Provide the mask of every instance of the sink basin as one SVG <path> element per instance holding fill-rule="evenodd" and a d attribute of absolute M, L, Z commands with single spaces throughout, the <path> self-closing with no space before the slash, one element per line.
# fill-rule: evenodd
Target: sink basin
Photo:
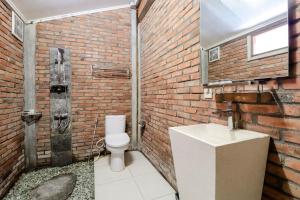
<path fill-rule="evenodd" d="M 173 127 L 169 129 L 176 176 L 180 199 L 183 200 L 197 200 L 201 199 L 208 200 L 261 200 L 262 191 L 265 171 L 269 144 L 269 136 L 265 134 L 241 129 L 231 131 L 225 126 L 211 123 L 209 124 L 200 124 L 188 126 Z"/>

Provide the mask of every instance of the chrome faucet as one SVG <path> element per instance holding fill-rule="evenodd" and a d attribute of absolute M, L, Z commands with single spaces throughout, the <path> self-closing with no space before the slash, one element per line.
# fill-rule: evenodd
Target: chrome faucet
<path fill-rule="evenodd" d="M 227 113 L 227 117 L 229 118 L 227 118 L 228 126 L 229 130 L 231 130 L 235 129 L 235 124 L 233 115 L 232 102 L 230 101 L 231 102 L 227 102 L 227 111 L 226 109 Z"/>
<path fill-rule="evenodd" d="M 229 130 L 233 130 L 238 128 L 238 124 L 239 124 L 238 120 L 236 120 L 237 116 L 239 115 L 238 113 L 234 114 L 233 110 L 233 106 L 231 101 L 228 101 L 227 104 L 227 109 L 225 110 L 219 110 L 215 112 L 212 113 L 214 114 L 221 113 L 225 113 L 227 114 L 227 118 L 228 126 Z"/>

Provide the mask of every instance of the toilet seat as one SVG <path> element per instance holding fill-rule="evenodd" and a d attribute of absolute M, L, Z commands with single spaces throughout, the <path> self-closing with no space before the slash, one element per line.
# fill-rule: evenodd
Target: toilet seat
<path fill-rule="evenodd" d="M 114 147 L 116 148 L 125 146 L 129 144 L 130 140 L 130 139 L 127 133 L 118 133 L 120 134 L 115 134 L 107 135 L 105 138 L 106 145 L 111 146 L 109 147 Z"/>
<path fill-rule="evenodd" d="M 121 171 L 125 169 L 124 154 L 124 153 L 129 147 L 130 143 L 130 139 L 128 135 L 125 131 L 126 125 L 126 115 L 108 115 L 106 116 L 105 117 L 105 138 L 106 148 L 110 153 L 111 151 L 110 160 L 110 167 L 113 172 L 117 172 Z"/>

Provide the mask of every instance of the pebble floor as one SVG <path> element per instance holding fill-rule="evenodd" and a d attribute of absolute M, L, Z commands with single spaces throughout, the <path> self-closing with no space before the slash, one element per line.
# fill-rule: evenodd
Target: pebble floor
<path fill-rule="evenodd" d="M 85 200 L 94 199 L 94 169 L 93 162 L 87 163 L 89 162 L 80 162 L 76 163 L 63 167 L 58 167 L 46 168 L 31 172 L 22 174 L 19 180 L 15 184 L 14 186 L 9 192 L 3 200 L 30 200 L 30 194 L 31 190 L 40 184 L 44 182 L 57 175 L 67 173 L 73 173 L 77 175 L 77 180 L 76 185 L 71 195 L 67 200 Z"/>

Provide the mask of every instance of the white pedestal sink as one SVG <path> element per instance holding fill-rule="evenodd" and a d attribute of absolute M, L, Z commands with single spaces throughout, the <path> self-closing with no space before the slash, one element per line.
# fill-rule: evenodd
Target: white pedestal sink
<path fill-rule="evenodd" d="M 169 128 L 177 182 L 179 192 L 180 200 L 261 200 L 262 191 L 265 171 L 269 144 L 269 136 L 261 133 L 240 129 L 231 131 L 225 126 L 214 124 L 200 124 L 196 125 Z"/>

